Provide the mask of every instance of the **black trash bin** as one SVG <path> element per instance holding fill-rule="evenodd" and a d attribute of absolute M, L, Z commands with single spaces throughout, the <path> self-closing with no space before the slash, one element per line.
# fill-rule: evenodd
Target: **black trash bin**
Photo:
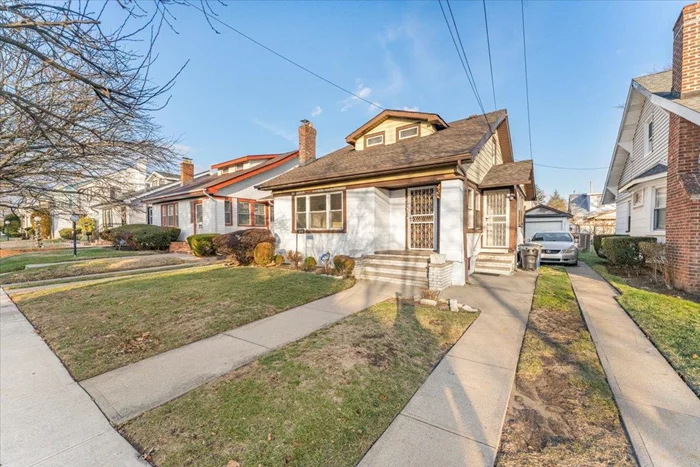
<path fill-rule="evenodd" d="M 539 244 L 527 243 L 520 246 L 520 250 L 522 263 L 522 268 L 526 270 L 537 270 L 539 266 L 539 258 L 541 247 Z"/>

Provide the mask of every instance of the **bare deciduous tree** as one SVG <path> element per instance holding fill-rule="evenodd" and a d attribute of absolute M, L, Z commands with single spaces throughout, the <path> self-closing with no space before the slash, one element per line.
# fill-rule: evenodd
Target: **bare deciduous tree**
<path fill-rule="evenodd" d="M 136 160 L 146 158 L 150 167 L 161 169 L 170 168 L 177 155 L 173 148 L 174 140 L 163 136 L 152 115 L 165 105 L 174 79 L 157 86 L 149 77 L 149 70 L 155 59 L 153 46 L 162 28 L 171 26 L 174 18 L 168 8 L 174 5 L 188 5 L 190 0 L 152 0 L 147 11 L 139 2 L 126 0 L 100 2 L 98 11 L 90 10 L 94 5 L 86 1 L 31 2 L 0 0 L 0 206 L 13 208 L 20 204 L 30 206 L 45 201 L 56 203 L 81 182 L 107 178 L 113 173 L 134 166 Z M 117 13 L 122 15 L 122 24 L 107 31 L 102 22 L 108 8 L 111 20 Z M 131 49 L 140 40 L 140 53 Z"/>

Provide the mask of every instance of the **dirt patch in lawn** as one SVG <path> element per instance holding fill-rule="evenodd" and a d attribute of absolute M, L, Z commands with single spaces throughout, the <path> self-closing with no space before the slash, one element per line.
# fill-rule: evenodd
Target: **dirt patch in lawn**
<path fill-rule="evenodd" d="M 509 407 L 497 460 L 499 466 L 545 465 L 549 466 L 636 465 L 632 451 L 621 424 L 618 411 L 592 341 L 581 316 L 567 274 L 562 269 L 542 268 L 536 289 L 516 375 L 516 383 Z"/>
<path fill-rule="evenodd" d="M 243 466 L 354 466 L 405 405 L 444 354 L 478 315 L 472 313 L 447 311 L 406 302 L 386 301 L 356 314 L 293 344 L 272 352 L 256 361 L 133 420 L 121 428 L 121 432 L 143 452 L 150 452 L 154 463 L 159 466 L 178 466 L 189 465 L 222 467 L 232 460 Z"/>
<path fill-rule="evenodd" d="M 652 269 L 644 267 L 633 268 L 625 267 L 616 267 L 606 264 L 604 265 L 609 273 L 619 277 L 628 285 L 635 288 L 695 302 L 700 304 L 700 294 L 689 293 L 682 291 L 669 288 L 664 282 L 663 278 L 660 273 L 655 279 Z"/>

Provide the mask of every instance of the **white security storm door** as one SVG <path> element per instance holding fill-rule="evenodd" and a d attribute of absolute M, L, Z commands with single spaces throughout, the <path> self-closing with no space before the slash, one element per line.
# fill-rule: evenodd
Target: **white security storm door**
<path fill-rule="evenodd" d="M 503 248 L 507 248 L 509 243 L 508 220 L 509 208 L 508 191 L 486 191 L 484 194 L 485 202 L 483 247 Z"/>
<path fill-rule="evenodd" d="M 435 226 L 436 216 L 436 204 L 435 187 L 408 188 L 408 203 L 407 207 L 408 223 L 408 248 L 412 250 L 435 250 L 436 244 Z"/>

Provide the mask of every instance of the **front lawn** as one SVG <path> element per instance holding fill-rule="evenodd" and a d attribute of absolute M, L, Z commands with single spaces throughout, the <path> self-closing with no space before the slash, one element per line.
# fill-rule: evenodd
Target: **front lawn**
<path fill-rule="evenodd" d="M 149 254 L 156 253 L 152 251 L 135 251 L 117 250 L 110 248 L 94 247 L 96 248 L 82 248 L 78 249 L 78 256 L 74 258 L 72 249 L 50 250 L 41 252 L 23 253 L 0 259 L 0 273 L 16 271 L 24 269 L 26 265 L 30 264 L 53 263 L 98 258 L 130 256 Z"/>
<path fill-rule="evenodd" d="M 622 294 L 617 298 L 620 304 L 649 338 L 696 394 L 700 397 L 700 304 L 693 301 L 645 290 L 630 286 L 627 280 L 608 272 L 605 260 L 589 255 L 580 257 L 616 288 Z"/>
<path fill-rule="evenodd" d="M 94 285 L 74 285 L 14 295 L 13 299 L 20 309 L 37 328 L 42 336 L 66 365 L 77 380 L 82 380 L 209 336 L 246 324 L 345 289 L 352 284 L 352 280 L 338 280 L 321 276 L 271 268 L 231 268 L 216 266 L 147 274 Z"/>
<path fill-rule="evenodd" d="M 153 267 L 183 264 L 188 261 L 176 256 L 163 254 L 138 257 L 128 257 L 112 259 L 98 259 L 66 265 L 65 264 L 27 269 L 0 276 L 0 284 L 17 283 L 73 277 L 92 274 L 107 273 Z"/>
<path fill-rule="evenodd" d="M 270 353 L 256 361 L 137 418 L 122 427 L 121 432 L 144 452 L 152 452 L 153 462 L 160 466 L 224 466 L 232 460 L 243 466 L 274 466 L 293 465 L 316 466 L 354 466 L 392 421 L 427 377 L 442 356 L 476 318 L 476 314 L 445 311 L 405 302 L 386 301 L 349 317 L 302 340 Z"/>
<path fill-rule="evenodd" d="M 585 326 L 566 272 L 561 268 L 542 267 L 539 276 L 518 366 L 514 391 L 508 410 L 497 461 L 497 466 L 554 465 L 635 465 L 633 452 L 627 440 L 619 419 L 619 413 L 596 352 L 595 346 Z"/>

